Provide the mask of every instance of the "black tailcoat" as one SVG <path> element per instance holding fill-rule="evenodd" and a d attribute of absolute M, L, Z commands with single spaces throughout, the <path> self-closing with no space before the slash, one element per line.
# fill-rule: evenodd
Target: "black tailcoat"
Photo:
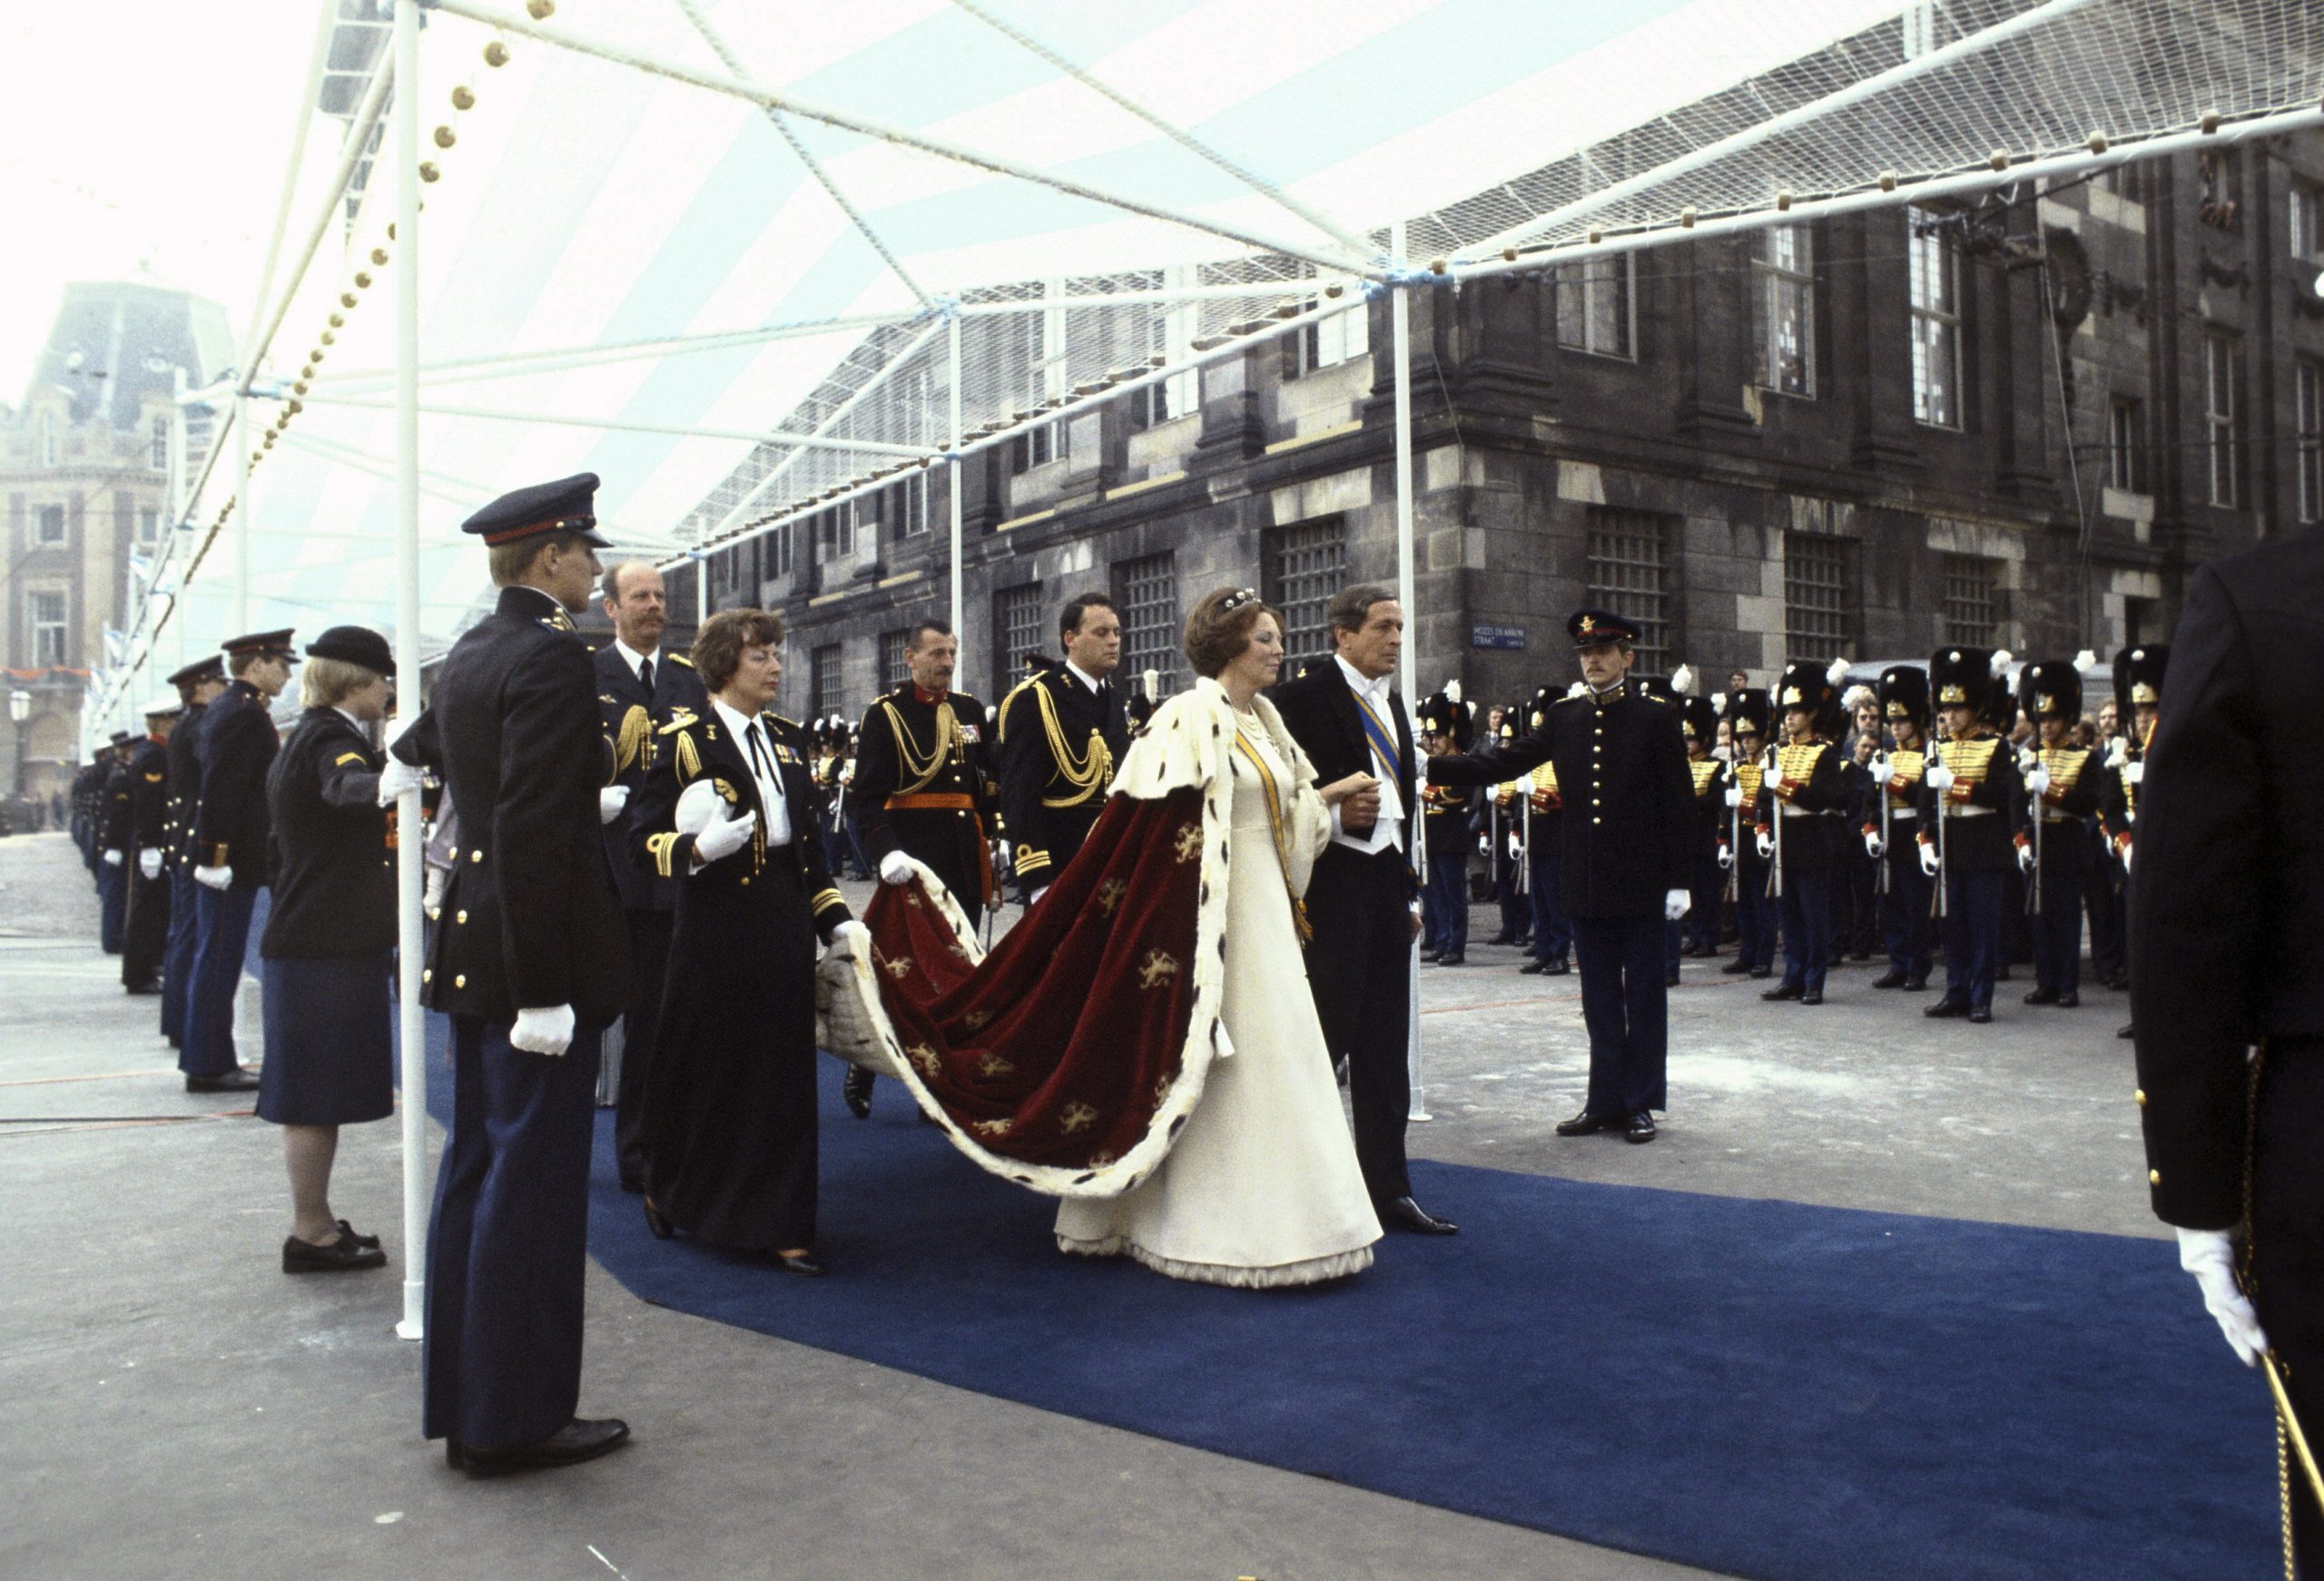
<path fill-rule="evenodd" d="M 381 759 L 355 724 L 333 707 L 308 709 L 287 739 L 268 776 L 267 789 L 278 857 L 269 920 L 260 946 L 265 957 L 375 957 L 395 948 L 398 935 L 394 854 L 388 842 L 388 812 L 376 804 Z"/>
<path fill-rule="evenodd" d="M 1103 808 L 1112 771 L 1127 749 L 1129 730 L 1119 690 L 1108 683 L 1101 699 L 1061 665 L 1044 669 L 1009 692 L 1001 702 L 998 723 L 1000 755 L 1000 800 L 1015 872 L 1027 893 L 1044 887 L 1073 859 Z M 1080 785 L 1065 771 L 1068 763 L 1078 766 L 1093 784 Z M 1103 764 L 1091 764 L 1091 754 L 1101 751 Z"/>
<path fill-rule="evenodd" d="M 195 866 L 231 867 L 234 890 L 253 889 L 270 883 L 272 841 L 265 790 L 267 773 L 279 750 L 279 739 L 270 714 L 268 699 L 248 682 L 237 679 L 210 705 L 197 741 L 200 778 L 194 814 L 193 859 Z"/>
<path fill-rule="evenodd" d="M 990 810 L 990 732 L 985 704 L 970 694 L 950 692 L 940 704 L 928 701 L 909 682 L 872 704 L 862 722 L 849 800 L 864 852 L 875 869 L 888 852 L 900 849 L 933 869 L 973 920 L 981 917 L 987 869 L 986 819 Z M 940 733 L 940 707 L 950 710 L 955 740 L 940 762 L 930 762 Z M 962 801 L 957 806 L 891 806 L 899 798 L 938 797 Z M 906 760 L 922 770 L 911 773 Z"/>
<path fill-rule="evenodd" d="M 681 713 L 699 715 L 709 707 L 705 690 L 690 660 L 663 646 L 653 657 L 654 682 L 650 694 L 619 650 L 609 642 L 593 653 L 600 722 L 606 738 L 614 747 L 612 784 L 628 787 L 634 799 L 654 764 L 659 732 Z M 660 880 L 631 861 L 628 855 L 630 815 L 626 812 L 602 829 L 609 863 L 624 909 L 670 911 L 675 903 L 675 881 Z"/>

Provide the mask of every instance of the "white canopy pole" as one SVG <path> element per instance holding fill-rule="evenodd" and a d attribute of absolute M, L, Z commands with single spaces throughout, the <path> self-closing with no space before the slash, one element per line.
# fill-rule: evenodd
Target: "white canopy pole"
<path fill-rule="evenodd" d="M 963 629 L 962 556 L 963 553 L 963 426 L 961 326 L 957 311 L 950 319 L 948 349 L 949 371 L 948 398 L 950 451 L 947 467 L 950 482 L 950 620 L 957 643 Z M 995 695 L 997 706 L 999 684 L 1006 677 L 996 677 Z"/>
<path fill-rule="evenodd" d="M 1406 262 L 1406 231 L 1401 220 L 1392 226 L 1391 247 L 1395 282 L 1391 287 L 1391 339 L 1393 381 L 1394 463 L 1396 502 L 1397 594 L 1406 624 L 1401 681 L 1407 718 L 1417 736 L 1415 555 L 1413 475 L 1409 290 L 1403 277 Z M 1419 1122 L 1431 1118 L 1424 1105 L 1419 1013 L 1419 945 L 1415 938 L 1408 951 L 1408 1073 L 1410 1087 L 1409 1118 Z M 1418 806 L 1408 808 L 1413 835 L 1406 857 L 1421 870 L 1424 818 Z M 1417 740 L 1412 744 L 1422 771 L 1415 782 L 1415 801 L 1425 775 L 1425 761 Z"/>
<path fill-rule="evenodd" d="M 231 431 L 236 448 L 237 486 L 233 501 L 236 550 L 234 577 L 228 639 L 249 632 L 249 600 L 251 542 L 250 528 L 253 514 L 251 493 L 253 473 L 251 428 L 248 419 L 249 398 L 238 390 L 234 398 L 234 416 Z"/>
<path fill-rule="evenodd" d="M 395 358 L 397 596 L 396 645 L 398 718 L 415 718 L 422 705 L 419 517 L 420 498 L 419 446 L 419 7 L 418 0 L 398 0 L 393 16 L 396 237 Z M 398 940 L 403 1151 L 404 1311 L 395 1332 L 404 1340 L 420 1340 L 425 1329 L 428 1200 L 426 1023 L 419 1000 L 423 957 L 424 817 L 420 793 L 416 788 L 398 799 L 397 813 Z"/>
<path fill-rule="evenodd" d="M 632 432 L 679 437 L 698 437 L 806 448 L 844 450 L 914 460 L 935 454 L 931 447 L 783 431 L 764 431 L 645 423 L 614 418 L 513 411 L 431 402 L 420 409 L 430 415 L 537 425 L 578 427 L 609 432 Z M 304 398 L 303 405 L 400 410 L 400 397 L 393 403 L 367 397 L 336 396 L 311 393 Z"/>

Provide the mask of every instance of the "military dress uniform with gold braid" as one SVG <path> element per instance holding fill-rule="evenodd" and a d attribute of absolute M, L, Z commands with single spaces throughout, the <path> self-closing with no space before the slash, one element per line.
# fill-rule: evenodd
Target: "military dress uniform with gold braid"
<path fill-rule="evenodd" d="M 1934 881 L 1922 869 L 1918 854 L 1919 800 L 1931 727 L 1927 673 L 1920 666 L 1900 665 L 1883 671 L 1876 688 L 1894 746 L 1885 755 L 1886 776 L 1861 821 L 1861 836 L 1883 839 L 1887 889 L 1881 904 L 1883 942 L 1889 970 L 1871 984 L 1876 988 L 1899 988 L 1908 992 L 1923 992 L 1934 963 Z M 1900 743 L 1910 733 L 1919 744 L 1908 748 Z"/>
<path fill-rule="evenodd" d="M 1048 661 L 1039 672 L 1013 688 L 1000 703 L 997 722 L 1001 809 L 1010 844 L 1012 868 L 1024 899 L 1047 887 L 1077 853 L 1103 808 L 1114 767 L 1128 748 L 1128 728 L 1125 703 L 1109 682 L 1094 692 L 1060 662 Z"/>
<path fill-rule="evenodd" d="M 862 719 L 851 790 L 857 830 L 873 869 L 891 850 L 900 850 L 932 869 L 975 926 L 995 899 L 987 827 L 992 809 L 986 706 L 966 692 L 931 693 L 909 682 L 873 702 Z"/>
<path fill-rule="evenodd" d="M 2006 873 L 2016 864 L 2016 845 L 2025 840 L 2022 782 L 2013 746 L 1989 732 L 1984 722 L 1989 689 L 2001 683 L 1991 673 L 1992 650 L 1957 647 L 1939 652 L 1931 662 L 1931 683 L 1936 707 L 1974 707 L 1981 716 L 1968 736 L 1938 742 L 1930 768 L 1941 761 L 1952 781 L 1941 792 L 1924 772 L 1915 839 L 1924 849 L 1938 854 L 1945 893 L 1941 930 L 1946 969 L 1945 996 L 1923 1014 L 1988 1021 L 2002 949 Z"/>
<path fill-rule="evenodd" d="M 2032 934 L 2036 984 L 2024 1003 L 2078 1005 L 2083 905 L 2090 859 L 2089 822 L 2099 805 L 2101 761 L 2087 748 L 2042 747 L 2034 754 L 2042 789 L 2026 786 L 2028 860 L 2034 862 Z M 2021 673 L 2021 699 L 2026 713 L 2036 722 L 2061 720 L 2069 729 L 2081 713 L 2082 688 L 2077 667 L 2066 661 L 2029 663 Z"/>
<path fill-rule="evenodd" d="M 814 828 L 810 742 L 801 726 L 770 713 L 748 720 L 715 702 L 704 714 L 665 726 L 655 766 L 635 800 L 630 857 L 641 869 L 680 885 L 662 1035 L 646 1104 L 647 1199 L 667 1222 L 709 1245 L 766 1253 L 814 1246 L 818 1151 L 813 977 L 818 946 L 852 916 L 829 874 Z M 759 820 L 747 843 L 731 855 L 699 866 L 693 861 L 695 835 L 680 828 L 678 803 L 689 788 L 706 782 L 722 805 L 721 817 L 753 811 Z"/>
<path fill-rule="evenodd" d="M 1422 787 L 1423 840 L 1426 879 L 1423 894 L 1422 957 L 1447 966 L 1464 965 L 1469 920 L 1468 860 L 1485 805 L 1482 790 L 1431 782 Z M 1465 749 L 1472 729 L 1468 705 L 1445 692 L 1421 702 L 1418 724 L 1422 737 L 1443 736 Z"/>
<path fill-rule="evenodd" d="M 1839 878 L 1840 840 L 1848 837 L 1852 788 L 1841 752 L 1828 738 L 1785 743 L 1774 749 L 1772 770 L 1763 758 L 1756 835 L 1771 845 L 1785 967 L 1778 987 L 1763 994 L 1762 998 L 1821 1004 L 1834 932 L 1830 886 Z M 1839 724 L 1837 689 L 1819 663 L 1791 665 L 1776 690 L 1777 712 L 1806 707 L 1814 714 L 1819 737 Z"/>
<path fill-rule="evenodd" d="M 645 1173 L 644 1107 L 647 1076 L 656 1046 L 666 977 L 677 884 L 639 870 L 628 859 L 629 809 L 602 828 L 607 860 L 622 904 L 631 961 L 630 995 L 624 1011 L 615 1103 L 615 1148 L 618 1179 L 625 1189 L 641 1189 Z M 690 660 L 663 645 L 634 669 L 628 653 L 610 640 L 593 653 L 601 730 L 612 748 L 611 786 L 626 787 L 633 800 L 655 763 L 657 732 L 677 717 L 697 715 L 707 706 L 707 694 Z"/>
<path fill-rule="evenodd" d="M 1530 949 L 1532 915 L 1524 892 L 1522 837 L 1522 787 L 1513 780 L 1488 789 L 1487 829 L 1490 869 L 1501 918 L 1501 930 L 1491 942 L 1497 945 L 1513 945 Z M 1496 733 L 1500 740 L 1515 740 L 1521 710 L 1513 706 L 1505 709 Z"/>
<path fill-rule="evenodd" d="M 1689 767 L 1697 826 L 1689 909 L 1684 927 L 1686 952 L 1700 957 L 1715 954 L 1718 947 L 1722 874 L 1717 858 L 1729 828 L 1724 792 L 1735 782 L 1727 764 L 1709 754 L 1716 734 L 1718 712 L 1709 699 L 1687 695 L 1679 702 L 1682 736 L 1689 749 Z M 1699 748 L 1703 756 L 1691 755 Z"/>

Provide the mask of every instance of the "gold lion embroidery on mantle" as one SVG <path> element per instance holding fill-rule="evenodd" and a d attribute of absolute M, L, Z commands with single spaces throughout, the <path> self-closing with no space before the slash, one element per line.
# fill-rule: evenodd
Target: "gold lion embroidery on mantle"
<path fill-rule="evenodd" d="M 980 1056 L 978 1068 L 980 1077 L 990 1079 L 1013 1074 L 1016 1068 L 1013 1062 L 995 1053 L 988 1052 Z"/>
<path fill-rule="evenodd" d="M 924 1043 L 912 1045 L 907 1052 L 909 1057 L 925 1080 L 933 1080 L 940 1074 L 940 1060 L 932 1047 Z"/>
<path fill-rule="evenodd" d="M 1140 986 L 1147 990 L 1166 986 L 1179 969 L 1179 961 L 1157 948 L 1149 950 L 1139 967 Z"/>
<path fill-rule="evenodd" d="M 1182 863 L 1192 859 L 1200 852 L 1202 842 L 1201 831 L 1196 824 L 1190 822 L 1181 826 L 1175 841 L 1176 859 Z"/>
<path fill-rule="evenodd" d="M 974 1031 L 981 1028 L 992 1019 L 992 1013 L 988 1010 L 979 1009 L 966 1012 L 962 1017 L 962 1024 L 968 1030 Z"/>
<path fill-rule="evenodd" d="M 1128 891 L 1127 881 L 1118 877 L 1105 879 L 1097 888 L 1094 897 L 1096 903 L 1102 913 L 1110 917 Z"/>
<path fill-rule="evenodd" d="M 1099 1117 L 1098 1109 L 1088 1104 L 1077 1101 L 1068 1104 L 1062 1114 L 1060 1123 L 1062 1131 L 1068 1134 L 1077 1133 L 1093 1124 Z"/>
<path fill-rule="evenodd" d="M 901 957 L 884 960 L 881 963 L 892 976 L 900 980 L 910 975 L 913 967 L 913 962 L 911 957 Z"/>
<path fill-rule="evenodd" d="M 970 1128 L 984 1136 L 996 1138 L 1007 1135 L 1012 1128 L 1013 1121 L 1006 1116 L 972 1122 Z"/>

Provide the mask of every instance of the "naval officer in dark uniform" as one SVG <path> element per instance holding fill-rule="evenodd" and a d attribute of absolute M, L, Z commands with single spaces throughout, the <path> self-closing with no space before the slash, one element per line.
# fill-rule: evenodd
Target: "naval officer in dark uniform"
<path fill-rule="evenodd" d="M 1565 806 L 1559 893 L 1572 928 L 1591 1049 L 1589 1089 L 1582 1111 L 1556 1127 L 1561 1136 L 1619 1129 L 1632 1143 L 1649 1143 L 1657 1134 L 1652 1111 L 1665 1106 L 1667 1045 L 1666 923 L 1682 919 L 1691 902 L 1693 794 L 1677 711 L 1668 701 L 1640 694 L 1629 682 L 1640 628 L 1624 616 L 1584 609 L 1568 622 L 1583 677 L 1583 690 L 1548 707 L 1540 726 L 1513 745 L 1429 761 L 1432 783 L 1489 783 L 1512 778 L 1544 761 L 1555 762 Z"/>
<path fill-rule="evenodd" d="M 586 607 L 599 572 L 593 506 L 596 476 L 586 474 L 505 495 L 463 524 L 487 545 L 498 604 L 458 641 L 443 662 L 428 710 L 398 741 L 379 789 L 383 803 L 418 785 L 420 763 L 438 772 L 461 821 L 424 980 L 428 1007 L 450 1016 L 455 1101 L 429 1233 L 423 1433 L 446 1439 L 448 1462 L 475 1475 L 576 1463 L 611 1450 L 629 1436 L 625 1422 L 576 1418 L 582 1352 L 588 1176 L 600 1033 L 627 1005 L 628 942 L 604 850 L 598 800 L 609 774 L 591 659 L 569 616 Z"/>
<path fill-rule="evenodd" d="M 660 1016 L 672 939 L 677 882 L 655 877 L 630 861 L 628 848 L 633 827 L 626 805 L 655 763 L 659 732 L 678 718 L 698 716 L 708 706 L 706 692 L 688 656 L 668 652 L 661 643 L 667 624 L 666 591 L 662 574 L 650 561 L 617 563 L 604 577 L 603 608 L 615 626 L 615 638 L 593 654 L 601 727 L 614 748 L 613 776 L 599 794 L 604 841 L 626 924 L 631 967 L 630 995 L 624 1011 L 615 1115 L 617 1176 L 624 1191 L 643 1192 L 645 1172 L 644 1110 L 649 1071 L 659 1039 Z"/>
<path fill-rule="evenodd" d="M 155 700 L 143 712 L 148 734 L 133 745 L 128 769 L 129 810 L 128 843 L 123 878 L 127 897 L 122 978 L 125 992 L 134 995 L 158 995 L 169 927 L 169 886 L 162 865 L 167 818 L 167 742 L 182 714 L 182 705 L 174 698 Z"/>
<path fill-rule="evenodd" d="M 100 855 L 101 946 L 106 954 L 124 954 L 128 891 L 126 879 L 132 812 L 129 761 L 135 741 L 127 732 L 114 732 L 103 761 L 104 770 L 100 796 L 97 840 Z"/>
<path fill-rule="evenodd" d="M 2191 578 L 2172 647 L 2170 690 L 2143 743 L 2129 934 L 2137 1076 L 2153 1211 L 2177 1229 L 2181 1258 L 2230 1342 L 2248 1365 L 2271 1342 L 2295 1413 L 2313 1450 L 2324 1446 L 2324 821 L 2314 816 L 2316 788 L 2324 782 L 2324 736 L 2314 726 L 2319 676 L 2324 674 L 2324 533 L 2314 529 L 2201 567 Z M 2298 1460 L 2290 1465 L 2292 1549 L 2301 1576 L 2324 1576 L 2324 1521 Z M 2235 1277 L 2239 1249 L 2245 1259 L 2246 1298 Z"/>
<path fill-rule="evenodd" d="M 280 745 L 270 706 L 287 683 L 297 658 L 290 628 L 235 637 L 222 646 L 232 682 L 209 708 L 197 744 L 200 781 L 193 810 L 192 877 L 196 884 L 197 934 L 185 1031 L 179 1061 L 189 1092 L 255 1090 L 260 1079 L 239 1062 L 233 1036 L 234 1005 L 258 891 L 271 881 L 272 834 L 264 783 Z"/>
<path fill-rule="evenodd" d="M 228 686 L 222 656 L 216 653 L 176 671 L 169 679 L 178 689 L 185 709 L 166 742 L 166 788 L 168 792 L 162 856 L 170 889 L 170 918 L 165 947 L 161 1007 L 161 1030 L 173 1048 L 182 1045 L 197 933 L 197 889 L 192 878 L 192 822 L 201 776 L 195 744 L 209 705 Z"/>
<path fill-rule="evenodd" d="M 1125 702 L 1109 679 L 1120 660 L 1121 627 L 1111 599 L 1093 592 L 1066 604 L 1059 622 L 1063 662 L 1037 657 L 1038 673 L 1005 695 L 997 716 L 1002 810 L 1021 898 L 1030 905 L 1078 851 L 1103 809 L 1114 767 L 1127 748 L 1128 731 Z"/>
<path fill-rule="evenodd" d="M 958 659 L 958 639 L 945 622 L 923 618 L 908 633 L 906 656 L 912 678 L 867 709 L 858 735 L 852 783 L 858 838 L 883 884 L 906 884 L 912 875 L 907 857 L 931 868 L 975 928 L 996 899 L 987 820 L 993 808 L 987 708 L 978 698 L 950 687 Z M 851 1065 L 842 1081 L 843 1099 L 856 1117 L 867 1118 L 876 1079 L 871 1071 Z"/>

